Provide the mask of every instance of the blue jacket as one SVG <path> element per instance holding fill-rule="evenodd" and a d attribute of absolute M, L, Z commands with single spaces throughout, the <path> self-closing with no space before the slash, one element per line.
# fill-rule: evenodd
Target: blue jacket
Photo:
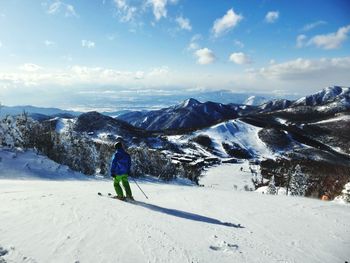
<path fill-rule="evenodd" d="M 121 175 L 130 173 L 131 161 L 130 155 L 123 149 L 120 149 L 114 154 L 110 170 L 111 176 Z"/>

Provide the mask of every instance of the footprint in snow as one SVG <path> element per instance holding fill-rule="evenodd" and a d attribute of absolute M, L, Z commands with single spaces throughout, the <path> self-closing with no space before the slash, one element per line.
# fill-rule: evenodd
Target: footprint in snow
<path fill-rule="evenodd" d="M 227 243 L 226 241 L 221 241 L 216 244 L 218 245 L 213 245 L 209 246 L 210 249 L 216 251 L 221 251 L 227 253 L 232 253 L 238 250 L 239 248 L 240 247 L 236 244 Z"/>

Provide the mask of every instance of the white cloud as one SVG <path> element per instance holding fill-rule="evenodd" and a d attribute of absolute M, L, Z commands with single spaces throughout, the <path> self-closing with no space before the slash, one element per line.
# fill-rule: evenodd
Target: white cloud
<path fill-rule="evenodd" d="M 237 52 L 239 53 L 232 53 L 229 58 L 230 61 L 237 64 L 241 65 L 245 64 L 249 64 L 251 63 L 251 59 L 245 54 L 241 52 Z"/>
<path fill-rule="evenodd" d="M 61 1 L 57 0 L 52 3 L 48 5 L 47 9 L 47 13 L 52 15 L 61 13 L 62 12 L 68 17 L 72 16 L 73 17 L 78 17 L 78 14 L 77 14 L 73 5 L 67 4 Z M 47 6 L 46 2 L 45 4 L 44 2 L 44 6 Z"/>
<path fill-rule="evenodd" d="M 49 6 L 47 12 L 47 13 L 51 14 L 55 14 L 58 13 L 61 7 L 62 3 L 59 1 L 57 1 L 55 2 L 50 5 Z"/>
<path fill-rule="evenodd" d="M 350 31 L 350 25 L 348 25 L 338 29 L 337 32 L 332 33 L 323 35 L 317 35 L 313 37 L 308 41 L 307 45 L 314 45 L 319 48 L 326 49 L 336 49 L 340 47 L 344 41 L 348 38 L 348 34 Z"/>
<path fill-rule="evenodd" d="M 143 71 L 137 71 L 135 74 L 135 79 L 139 80 L 144 78 L 145 74 L 145 72 Z"/>
<path fill-rule="evenodd" d="M 66 4 L 65 8 L 66 6 L 65 15 L 68 16 L 72 16 L 77 17 L 78 15 L 75 10 L 74 6 L 72 5 Z"/>
<path fill-rule="evenodd" d="M 309 94 L 329 85 L 339 85 L 348 86 L 350 82 L 350 57 L 342 57 L 338 58 L 328 58 L 312 59 L 301 58 L 280 63 L 274 61 L 268 62 L 265 67 L 237 72 L 228 72 L 218 71 L 213 74 L 207 74 L 206 69 L 198 69 L 198 77 L 194 77 L 193 72 L 187 71 L 171 71 L 165 66 L 154 68 L 144 71 L 128 71 L 111 68 L 89 67 L 78 65 L 67 68 L 56 69 L 42 68 L 34 64 L 23 65 L 13 72 L 0 71 L 0 93 L 6 103 L 18 104 L 19 98 L 23 98 L 21 102 L 30 103 L 37 98 L 38 90 L 43 92 L 39 94 L 46 94 L 48 99 L 57 99 L 56 95 L 63 94 L 62 90 L 67 90 L 67 94 L 71 95 L 72 86 L 77 93 L 86 87 L 95 87 L 97 93 L 100 92 L 99 87 L 105 86 L 118 88 L 123 86 L 126 90 L 145 91 L 150 92 L 161 87 L 162 89 L 178 87 L 184 89 L 185 87 L 213 89 L 230 89 L 234 86 L 238 92 L 262 92 L 271 93 L 277 90 L 281 93 L 292 93 Z M 59 87 L 57 90 L 47 87 Z M 81 103 L 86 103 L 85 99 L 81 99 Z M 30 96 L 27 94 L 35 94 Z"/>
<path fill-rule="evenodd" d="M 135 25 L 142 25 L 143 21 L 137 23 L 137 18 L 140 17 L 150 9 L 151 9 L 155 19 L 155 22 L 150 23 L 155 26 L 155 23 L 163 18 L 167 18 L 168 13 L 167 8 L 169 4 L 177 4 L 179 0 L 113 0 L 114 3 L 117 10 L 117 14 L 122 22 L 131 22 Z M 186 25 L 189 21 L 185 20 L 179 22 L 183 24 L 187 29 L 190 24 Z"/>
<path fill-rule="evenodd" d="M 138 8 L 135 6 L 129 5 L 127 1 L 125 0 L 114 0 L 114 2 L 117 8 L 118 13 L 122 22 L 130 22 L 134 20 L 136 15 L 138 11 Z"/>
<path fill-rule="evenodd" d="M 35 64 L 29 63 L 28 63 L 21 65 L 19 68 L 20 70 L 28 72 L 35 72 L 43 68 L 41 68 L 41 67 Z"/>
<path fill-rule="evenodd" d="M 199 46 L 198 41 L 202 39 L 202 36 L 199 34 L 195 34 L 197 35 L 194 35 L 191 39 L 189 44 L 187 48 L 189 50 L 195 50 L 200 49 L 200 44 Z"/>
<path fill-rule="evenodd" d="M 49 40 L 45 40 L 44 42 L 45 46 L 50 47 L 50 46 L 54 46 L 55 44 L 55 42 Z"/>
<path fill-rule="evenodd" d="M 320 20 L 309 24 L 306 24 L 302 29 L 302 31 L 309 31 L 319 26 L 327 24 L 327 22 Z"/>
<path fill-rule="evenodd" d="M 82 47 L 87 48 L 94 48 L 95 46 L 95 42 L 88 40 L 82 40 L 81 43 Z"/>
<path fill-rule="evenodd" d="M 236 14 L 233 9 L 231 9 L 227 11 L 227 12 L 224 16 L 220 18 L 215 20 L 212 29 L 212 31 L 215 37 L 218 37 L 225 33 L 229 31 L 237 25 L 243 18 L 244 17 L 240 14 Z"/>
<path fill-rule="evenodd" d="M 296 41 L 296 46 L 297 48 L 301 48 L 305 46 L 306 43 L 305 42 L 306 38 L 307 39 L 306 35 L 302 34 L 300 35 L 298 35 Z"/>
<path fill-rule="evenodd" d="M 151 70 L 148 74 L 148 76 L 158 76 L 165 75 L 169 73 L 169 68 L 167 66 L 163 66 L 161 67 L 155 68 L 151 69 Z"/>
<path fill-rule="evenodd" d="M 197 63 L 201 65 L 203 65 L 212 64 L 215 60 L 215 56 L 213 52 L 209 49 L 207 48 L 203 48 L 195 51 L 195 55 L 197 58 Z"/>
<path fill-rule="evenodd" d="M 262 75 L 268 78 L 274 78 L 282 80 L 306 80 L 316 78 L 322 79 L 327 79 L 335 84 L 338 80 L 336 77 L 335 76 L 343 74 L 350 71 L 350 57 L 344 57 L 342 58 L 324 58 L 311 60 L 309 59 L 299 58 L 295 60 L 289 61 L 283 63 L 270 65 L 269 67 L 261 68 L 259 72 Z M 340 78 L 339 81 L 342 81 L 343 78 Z"/>
<path fill-rule="evenodd" d="M 192 27 L 189 19 L 187 18 L 185 18 L 181 16 L 176 18 L 176 21 L 181 29 L 191 31 L 192 29 Z"/>
<path fill-rule="evenodd" d="M 152 5 L 153 9 L 153 13 L 157 21 L 159 21 L 162 17 L 166 18 L 167 16 L 167 11 L 166 7 L 167 3 L 167 0 L 149 0 L 148 3 Z"/>
<path fill-rule="evenodd" d="M 268 23 L 272 23 L 276 22 L 279 17 L 279 12 L 277 11 L 270 11 L 266 14 L 265 19 L 265 21 Z"/>
<path fill-rule="evenodd" d="M 3 45 L 1 41 L 0 42 L 0 47 L 1 49 Z"/>

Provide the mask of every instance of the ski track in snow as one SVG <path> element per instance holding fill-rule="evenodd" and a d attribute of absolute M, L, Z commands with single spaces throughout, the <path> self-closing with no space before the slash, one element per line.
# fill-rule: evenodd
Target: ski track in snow
<path fill-rule="evenodd" d="M 306 198 L 264 195 L 259 193 L 243 191 L 244 185 L 249 184 L 252 176 L 247 163 L 237 164 L 228 164 L 211 168 L 200 181 L 205 187 L 199 187 L 177 184 L 164 184 L 154 181 L 139 180 L 140 187 L 151 197 L 147 201 L 131 180 L 131 186 L 137 202 L 122 202 L 114 199 L 97 196 L 97 192 L 113 193 L 112 180 L 81 180 L 81 176 L 76 177 L 63 167 L 59 171 L 60 180 L 41 178 L 43 173 L 56 171 L 56 165 L 40 156 L 32 155 L 28 153 L 18 154 L 16 162 L 33 164 L 29 158 L 39 158 L 43 168 L 38 175 L 32 178 L 24 165 L 14 166 L 12 157 L 8 159 L 6 152 L 1 162 L 0 199 L 0 263 L 23 262 L 29 263 L 54 262 L 120 262 L 124 263 L 151 262 L 183 262 L 187 263 L 218 262 L 316 262 L 344 262 L 350 260 L 350 206 Z M 4 173 L 10 171 L 14 179 Z M 10 163 L 12 170 L 7 169 Z"/>

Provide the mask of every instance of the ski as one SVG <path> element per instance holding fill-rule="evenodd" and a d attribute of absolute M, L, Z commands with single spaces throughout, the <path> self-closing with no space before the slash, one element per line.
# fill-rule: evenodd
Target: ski
<path fill-rule="evenodd" d="M 109 193 L 106 195 L 100 192 L 97 193 L 97 194 L 102 197 L 105 197 L 115 199 L 120 201 L 129 202 L 135 202 L 135 200 L 133 199 L 128 198 L 122 199 L 118 199 L 117 196 L 114 196 L 110 193 Z"/>

